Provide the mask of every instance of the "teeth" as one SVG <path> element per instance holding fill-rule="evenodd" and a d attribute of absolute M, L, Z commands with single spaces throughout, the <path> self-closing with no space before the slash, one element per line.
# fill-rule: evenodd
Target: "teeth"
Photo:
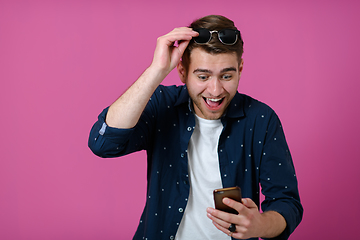
<path fill-rule="evenodd" d="M 221 99 L 217 99 L 209 98 L 205 98 L 208 100 L 213 102 L 217 102 L 223 100 Z"/>

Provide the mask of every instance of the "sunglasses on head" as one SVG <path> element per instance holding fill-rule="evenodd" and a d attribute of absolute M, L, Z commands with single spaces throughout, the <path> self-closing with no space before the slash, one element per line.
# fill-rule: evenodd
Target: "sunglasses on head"
<path fill-rule="evenodd" d="M 216 30 L 211 31 L 207 29 L 203 28 L 198 28 L 200 29 L 194 29 L 194 31 L 198 31 L 199 35 L 198 37 L 193 38 L 196 43 L 200 44 L 204 44 L 208 43 L 211 39 L 213 33 L 217 33 L 219 41 L 225 45 L 234 45 L 237 41 L 239 37 L 242 42 L 242 40 L 240 35 L 240 31 L 233 29 L 223 29 L 218 31 Z"/>

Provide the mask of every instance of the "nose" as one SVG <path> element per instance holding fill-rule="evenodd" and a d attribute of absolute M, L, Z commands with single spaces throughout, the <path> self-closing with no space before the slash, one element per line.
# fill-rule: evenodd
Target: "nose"
<path fill-rule="evenodd" d="M 223 86 L 222 87 L 222 83 L 218 78 L 214 78 L 212 79 L 207 83 L 209 83 L 208 86 L 208 91 L 211 95 L 217 97 L 215 96 L 219 96 L 222 92 Z"/>

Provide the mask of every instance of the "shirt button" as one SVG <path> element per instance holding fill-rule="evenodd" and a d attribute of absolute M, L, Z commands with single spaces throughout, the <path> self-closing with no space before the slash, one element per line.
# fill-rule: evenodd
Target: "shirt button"
<path fill-rule="evenodd" d="M 170 239 L 173 240 L 174 238 L 174 236 L 170 236 Z"/>
<path fill-rule="evenodd" d="M 189 127 L 188 126 L 187 131 L 191 131 L 192 129 L 193 128 Z"/>
<path fill-rule="evenodd" d="M 184 157 L 184 153 L 181 153 L 181 157 L 183 158 Z"/>
<path fill-rule="evenodd" d="M 183 212 L 183 208 L 180 208 L 178 209 L 181 214 Z"/>

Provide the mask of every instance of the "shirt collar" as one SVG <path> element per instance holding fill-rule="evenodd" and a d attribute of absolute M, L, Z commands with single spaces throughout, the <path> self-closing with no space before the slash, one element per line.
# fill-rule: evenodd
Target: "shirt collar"
<path fill-rule="evenodd" d="M 189 102 L 189 98 L 190 98 L 188 93 L 186 85 L 183 85 L 182 88 L 181 93 L 180 91 L 179 96 L 176 102 L 175 101 L 175 106 L 178 106 L 184 103 L 188 103 Z"/>
<path fill-rule="evenodd" d="M 244 111 L 244 99 L 243 95 L 238 92 L 237 91 L 234 97 L 231 101 L 227 109 L 226 114 L 225 112 L 226 117 L 233 118 L 239 118 L 245 116 Z"/>
<path fill-rule="evenodd" d="M 244 102 L 243 95 L 238 92 L 237 91 L 234 97 L 231 101 L 224 115 L 225 116 L 231 118 L 239 118 L 244 116 Z M 192 112 L 191 102 L 187 89 L 186 85 L 184 85 L 182 90 L 179 95 L 179 97 L 176 102 L 174 106 L 178 106 L 182 104 L 187 103 L 189 104 L 189 108 Z"/>

